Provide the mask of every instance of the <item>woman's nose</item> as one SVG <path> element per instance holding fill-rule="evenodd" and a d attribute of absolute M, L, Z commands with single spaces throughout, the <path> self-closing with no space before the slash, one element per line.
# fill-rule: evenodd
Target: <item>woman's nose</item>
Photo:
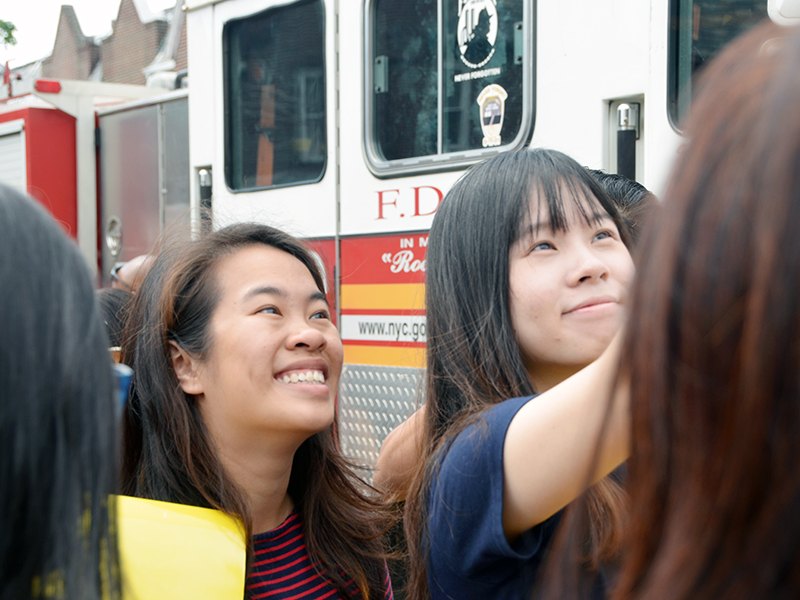
<path fill-rule="evenodd" d="M 287 338 L 286 343 L 288 349 L 305 348 L 315 351 L 323 349 L 327 345 L 327 340 L 324 334 L 319 329 L 314 327 L 305 320 L 293 326 L 293 330 Z"/>
<path fill-rule="evenodd" d="M 590 249 L 577 251 L 574 267 L 569 271 L 567 279 L 568 285 L 573 286 L 586 282 L 603 280 L 608 278 L 609 269 L 606 263 L 603 259 Z"/>

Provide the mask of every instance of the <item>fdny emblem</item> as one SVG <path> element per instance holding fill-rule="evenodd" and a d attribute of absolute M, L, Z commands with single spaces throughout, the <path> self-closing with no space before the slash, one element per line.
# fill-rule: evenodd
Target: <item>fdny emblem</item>
<path fill-rule="evenodd" d="M 480 123 L 484 137 L 482 141 L 483 147 L 488 147 L 499 146 L 501 143 L 501 133 L 504 117 L 505 100 L 507 99 L 508 95 L 505 89 L 499 85 L 492 84 L 485 87 L 478 96 L 477 101 L 480 108 Z"/>
<path fill-rule="evenodd" d="M 495 52 L 495 44 L 497 40 L 498 24 L 498 17 L 496 5 L 496 0 L 459 0 L 457 40 L 461 59 L 464 64 L 473 69 L 482 67 L 490 61 Z"/>

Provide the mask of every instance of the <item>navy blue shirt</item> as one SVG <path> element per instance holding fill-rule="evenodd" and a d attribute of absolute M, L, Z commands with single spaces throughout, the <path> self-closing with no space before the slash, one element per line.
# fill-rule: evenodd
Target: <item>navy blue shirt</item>
<path fill-rule="evenodd" d="M 504 486 L 503 451 L 506 432 L 513 417 L 532 397 L 512 399 L 487 409 L 477 420 L 466 428 L 445 448 L 438 475 L 433 475 L 428 501 L 428 537 L 430 544 L 427 564 L 429 588 L 433 600 L 506 599 L 530 600 L 538 574 L 561 517 L 561 512 L 522 534 L 513 545 L 508 542 L 503 529 L 503 492 Z M 596 589 L 601 599 L 604 592 Z"/>

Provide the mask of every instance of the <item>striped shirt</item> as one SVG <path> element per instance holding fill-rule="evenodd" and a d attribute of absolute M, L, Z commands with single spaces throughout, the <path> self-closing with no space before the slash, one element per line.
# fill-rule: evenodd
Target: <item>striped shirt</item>
<path fill-rule="evenodd" d="M 246 583 L 251 599 L 288 600 L 362 600 L 362 594 L 353 580 L 345 576 L 349 594 L 346 598 L 341 595 L 331 581 L 315 570 L 306 547 L 303 521 L 294 509 L 283 523 L 271 531 L 255 535 L 253 563 Z M 389 574 L 386 570 L 384 600 L 393 600 L 393 596 Z"/>

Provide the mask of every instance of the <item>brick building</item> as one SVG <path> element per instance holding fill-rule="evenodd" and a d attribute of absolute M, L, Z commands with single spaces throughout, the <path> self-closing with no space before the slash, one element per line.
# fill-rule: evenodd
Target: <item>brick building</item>
<path fill-rule="evenodd" d="M 91 38 L 84 35 L 72 5 L 62 5 L 54 47 L 51 55 L 41 61 L 41 78 L 84 80 L 144 85 L 150 79 L 155 79 L 166 87 L 170 81 L 175 81 L 175 74 L 187 69 L 186 37 L 185 22 L 180 0 L 172 10 L 153 14 L 145 0 L 121 0 L 116 19 L 112 23 L 112 32 L 104 38 Z"/>
<path fill-rule="evenodd" d="M 46 78 L 56 78 L 78 80 L 89 80 L 100 59 L 100 46 L 91 38 L 84 36 L 73 7 L 69 5 L 63 5 L 61 9 L 54 48 L 50 56 L 42 61 L 42 76 Z"/>

